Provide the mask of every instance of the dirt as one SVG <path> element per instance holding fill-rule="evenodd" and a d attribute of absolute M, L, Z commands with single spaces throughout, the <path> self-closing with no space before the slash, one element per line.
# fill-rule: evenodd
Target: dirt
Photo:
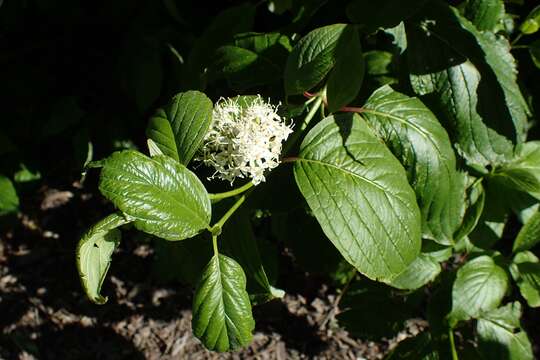
<path fill-rule="evenodd" d="M 106 305 L 98 306 L 88 301 L 82 292 L 75 265 L 75 247 L 81 232 L 109 209 L 100 197 L 86 192 L 77 184 L 60 189 L 41 188 L 33 198 L 22 200 L 26 205 L 16 217 L 3 224 L 4 231 L 0 233 L 0 358 L 7 359 L 367 359 L 381 359 L 397 342 L 422 330 L 426 325 L 425 321 L 413 318 L 397 337 L 376 342 L 354 338 L 337 326 L 334 315 L 338 310 L 335 306 L 337 292 L 315 278 L 305 277 L 305 289 L 289 290 L 283 299 L 254 307 L 254 316 L 257 322 L 252 344 L 238 353 L 217 354 L 207 351 L 191 333 L 191 288 L 177 283 L 162 286 L 151 277 L 152 249 L 148 244 L 137 242 L 129 231 L 124 237 L 120 247 L 113 257 L 113 262 L 102 292 L 110 297 Z"/>
<path fill-rule="evenodd" d="M 283 299 L 254 307 L 254 314 L 257 324 L 252 344 L 238 353 L 217 354 L 207 351 L 191 333 L 191 306 L 192 288 L 179 284 L 160 285 L 150 275 L 152 260 L 152 248 L 147 244 L 138 244 L 128 232 L 114 258 L 103 292 L 109 296 L 108 303 L 100 307 L 88 301 L 82 292 L 75 265 L 75 247 L 81 232 L 108 208 L 100 198 L 88 193 L 77 183 L 62 189 L 42 188 L 32 198 L 22 199 L 25 206 L 17 216 L 4 221 L 0 238 L 0 357 L 7 359 L 313 359 L 381 359 L 396 339 L 378 342 L 369 342 L 354 338 L 337 326 L 334 317 L 336 292 L 308 277 L 309 291 L 288 293 Z"/>

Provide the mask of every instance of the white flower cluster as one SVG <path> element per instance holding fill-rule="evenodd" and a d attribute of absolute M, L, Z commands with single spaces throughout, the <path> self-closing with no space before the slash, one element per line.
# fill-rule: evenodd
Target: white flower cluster
<path fill-rule="evenodd" d="M 292 132 L 291 126 L 285 124 L 277 113 L 277 107 L 265 102 L 260 95 L 243 106 L 239 102 L 238 98 L 226 99 L 220 99 L 216 104 L 213 111 L 213 120 L 209 131 L 205 137 L 201 155 L 198 159 L 208 166 L 214 167 L 215 171 L 211 178 L 218 178 L 228 181 L 232 184 L 235 178 L 251 177 L 255 185 L 265 181 L 264 171 L 275 168 L 279 163 L 279 158 L 282 148 L 282 144 Z"/>

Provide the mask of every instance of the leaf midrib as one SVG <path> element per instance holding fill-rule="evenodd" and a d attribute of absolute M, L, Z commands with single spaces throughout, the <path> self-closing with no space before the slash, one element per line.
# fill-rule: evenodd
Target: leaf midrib
<path fill-rule="evenodd" d="M 384 192 L 389 191 L 373 181 L 365 177 L 346 169 L 337 166 L 337 165 L 319 160 L 303 158 L 301 157 L 296 161 L 302 161 L 314 163 L 318 164 L 322 166 L 327 166 L 348 174 L 361 180 L 375 187 Z"/>

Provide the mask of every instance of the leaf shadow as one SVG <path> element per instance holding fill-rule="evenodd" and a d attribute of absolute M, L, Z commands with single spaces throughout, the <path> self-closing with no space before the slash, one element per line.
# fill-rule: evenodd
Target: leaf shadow
<path fill-rule="evenodd" d="M 350 113 L 340 114 L 335 116 L 336 124 L 338 127 L 340 136 L 341 136 L 343 148 L 349 158 L 354 162 L 363 166 L 366 164 L 356 157 L 356 156 L 349 148 L 348 144 L 348 140 L 351 135 L 354 121 L 359 121 L 360 119 L 356 114 Z"/>
<path fill-rule="evenodd" d="M 131 341 L 116 333 L 111 329 L 103 326 L 87 327 L 77 324 L 72 324 L 59 328 L 46 324 L 39 327 L 19 327 L 15 332 L 1 337 L 0 342 L 1 347 L 15 358 L 24 358 L 23 353 L 28 353 L 40 359 L 64 359 L 68 360 L 103 359 L 129 359 L 140 360 L 144 359 L 144 355 L 135 347 Z M 36 339 L 31 337 L 36 331 L 41 335 Z"/>

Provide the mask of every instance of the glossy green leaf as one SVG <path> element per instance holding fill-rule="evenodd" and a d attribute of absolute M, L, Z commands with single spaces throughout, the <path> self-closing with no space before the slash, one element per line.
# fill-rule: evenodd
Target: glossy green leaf
<path fill-rule="evenodd" d="M 328 117 L 316 125 L 308 134 L 302 143 L 299 157 L 294 166 L 295 179 L 299 188 L 326 235 L 349 263 L 356 267 L 358 271 L 370 278 L 382 281 L 390 281 L 404 270 L 418 255 L 420 248 L 420 214 L 415 199 L 414 192 L 407 181 L 405 170 L 384 144 L 376 137 L 365 121 L 357 115 L 351 113 Z"/>
<path fill-rule="evenodd" d="M 505 13 L 504 0 L 469 0 L 465 9 L 465 16 L 475 25 L 478 30 L 483 31 L 488 30 L 492 32 L 503 19 Z"/>
<path fill-rule="evenodd" d="M 524 251 L 516 254 L 510 268 L 512 276 L 516 282 L 520 290 L 521 295 L 525 298 L 530 307 L 540 307 L 540 263 L 538 258 L 532 253 L 528 251 Z"/>
<path fill-rule="evenodd" d="M 201 144 L 209 128 L 212 118 L 212 110 L 213 106 L 211 100 L 203 93 L 196 91 L 189 91 L 175 95 L 165 107 L 158 109 L 154 116 L 150 120 L 146 133 L 147 137 L 155 142 L 164 154 L 169 156 L 179 161 L 186 166 L 189 163 Z"/>
<path fill-rule="evenodd" d="M 10 179 L 0 174 L 0 215 L 4 215 L 13 212 L 17 211 L 19 206 L 19 199 L 17 195 L 16 190 L 13 185 Z"/>
<path fill-rule="evenodd" d="M 336 63 L 327 80 L 327 95 L 328 111 L 334 112 L 353 101 L 356 97 L 361 88 L 365 69 L 364 60 L 357 29 L 352 26 L 347 26 L 340 37 L 336 50 Z"/>
<path fill-rule="evenodd" d="M 223 255 L 214 255 L 204 270 L 195 291 L 193 302 L 193 313 L 192 326 L 194 335 L 210 350 L 222 352 L 237 349 L 247 345 L 251 342 L 252 334 L 255 324 L 251 310 L 251 306 L 246 288 L 246 277 L 240 265 L 232 259 Z"/>
<path fill-rule="evenodd" d="M 437 112 L 438 118 L 449 131 L 451 139 L 456 145 L 458 152 L 471 164 L 485 165 L 502 163 L 512 158 L 514 145 L 524 140 L 527 123 L 528 107 L 516 82 L 516 65 L 507 40 L 488 32 L 480 32 L 457 12 L 442 1 L 435 1 L 412 23 L 407 27 L 408 43 L 408 57 L 411 84 L 416 94 L 424 96 Z"/>
<path fill-rule="evenodd" d="M 476 318 L 483 312 L 494 309 L 500 305 L 501 301 L 505 294 L 508 287 L 508 277 L 505 270 L 496 264 L 492 258 L 486 255 L 483 255 L 469 261 L 459 269 L 452 290 L 452 310 L 450 314 L 451 322 L 455 322 L 472 318 Z"/>
<path fill-rule="evenodd" d="M 297 43 L 288 57 L 284 73 L 285 89 L 287 95 L 301 94 L 302 92 L 310 90 L 323 80 L 334 67 L 336 60 L 336 50 L 342 33 L 349 27 L 344 24 L 335 24 L 316 29 L 312 31 L 305 36 Z"/>
<path fill-rule="evenodd" d="M 477 330 L 479 341 L 479 347 L 481 352 L 487 359 L 494 360 L 533 360 L 532 347 L 527 335 L 520 325 L 521 309 L 520 303 L 514 302 L 484 314 L 477 322 Z"/>
<path fill-rule="evenodd" d="M 137 229 L 168 240 L 181 240 L 194 236 L 209 226 L 211 211 L 210 201 L 205 188 L 196 175 L 189 170 L 183 165 L 166 156 L 158 156 L 151 158 L 132 150 L 128 150 L 120 152 L 116 152 L 104 160 L 99 185 L 100 192 L 125 214 L 134 224 Z"/>
<path fill-rule="evenodd" d="M 519 232 L 514 242 L 513 248 L 513 252 L 525 251 L 530 249 L 537 245 L 540 241 L 540 213 L 538 210 L 523 226 Z"/>
<path fill-rule="evenodd" d="M 447 133 L 430 110 L 418 98 L 412 98 L 395 91 L 389 86 L 384 86 L 372 94 L 364 106 L 362 114 L 370 125 L 385 142 L 392 152 L 401 162 L 407 171 L 408 177 L 416 193 L 416 197 L 421 211 L 423 236 L 444 244 L 451 244 L 453 240 L 453 234 L 459 224 L 464 195 L 464 190 L 456 170 L 456 161 L 454 152 Z"/>
<path fill-rule="evenodd" d="M 347 6 L 347 16 L 353 23 L 357 23 L 363 28 L 365 32 L 371 33 L 380 28 L 391 28 L 399 24 L 400 22 L 409 18 L 417 12 L 426 2 L 426 0 L 409 0 L 405 6 L 401 0 L 382 0 L 376 1 L 354 0 Z"/>
<path fill-rule="evenodd" d="M 108 216 L 91 227 L 81 238 L 77 247 L 77 266 L 82 285 L 89 299 L 97 304 L 104 304 L 108 299 L 100 294 L 101 288 L 111 263 L 111 258 L 114 251 L 120 242 L 121 234 L 117 228 L 122 225 L 129 223 L 122 215 L 114 213 Z"/>
<path fill-rule="evenodd" d="M 441 271 L 441 267 L 438 262 L 429 255 L 421 253 L 407 268 L 389 283 L 390 285 L 399 289 L 410 290 L 415 290 L 434 280 L 438 276 Z"/>

